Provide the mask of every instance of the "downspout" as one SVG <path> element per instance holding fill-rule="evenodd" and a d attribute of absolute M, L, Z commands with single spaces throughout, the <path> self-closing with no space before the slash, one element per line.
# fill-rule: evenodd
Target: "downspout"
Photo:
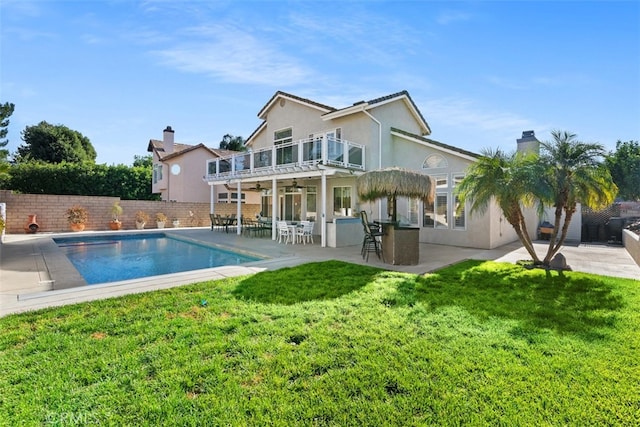
<path fill-rule="evenodd" d="M 378 160 L 379 158 L 378 167 L 380 169 L 382 169 L 382 129 L 381 122 L 379 121 L 363 108 L 362 112 L 366 115 L 378 125 Z M 378 218 L 382 219 L 382 202 L 378 200 Z"/>

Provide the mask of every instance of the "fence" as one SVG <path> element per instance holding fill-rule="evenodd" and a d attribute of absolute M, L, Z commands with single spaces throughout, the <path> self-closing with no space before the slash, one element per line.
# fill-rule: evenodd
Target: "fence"
<path fill-rule="evenodd" d="M 209 226 L 211 224 L 209 216 L 210 204 L 201 202 L 176 202 L 132 200 L 121 200 L 117 197 L 30 194 L 15 194 L 9 190 L 0 190 L 0 203 L 6 203 L 6 232 L 10 234 L 24 233 L 30 216 L 35 215 L 40 232 L 54 232 L 69 231 L 69 227 L 66 217 L 66 211 L 70 206 L 79 205 L 85 207 L 88 211 L 88 219 L 85 229 L 97 231 L 110 229 L 109 224 L 111 218 L 111 208 L 115 202 L 119 202 L 123 210 L 120 219 L 123 229 L 135 229 L 135 212 L 142 210 L 149 214 L 151 218 L 151 224 L 147 224 L 145 228 L 155 228 L 155 214 L 162 211 L 170 220 L 178 219 L 181 227 Z M 237 210 L 237 203 L 217 203 L 214 208 L 217 214 L 226 215 L 235 214 Z M 242 214 L 246 217 L 253 217 L 260 212 L 260 204 L 242 204 Z"/>

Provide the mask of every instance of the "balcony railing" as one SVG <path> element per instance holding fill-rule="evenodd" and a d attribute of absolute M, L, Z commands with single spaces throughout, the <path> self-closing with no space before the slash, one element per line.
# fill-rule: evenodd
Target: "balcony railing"
<path fill-rule="evenodd" d="M 357 170 L 365 170 L 365 146 L 357 143 L 339 139 L 338 138 L 313 138 L 275 145 L 260 149 L 218 158 L 207 161 L 207 180 L 213 180 L 221 178 L 238 177 L 245 175 L 276 173 L 294 168 L 307 168 L 316 166 L 321 164 Z"/>

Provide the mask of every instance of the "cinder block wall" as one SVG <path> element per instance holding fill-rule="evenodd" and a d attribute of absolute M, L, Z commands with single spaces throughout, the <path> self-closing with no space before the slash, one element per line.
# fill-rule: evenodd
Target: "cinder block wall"
<path fill-rule="evenodd" d="M 109 230 L 109 222 L 111 218 L 111 208 L 116 201 L 120 201 L 123 212 L 120 218 L 124 229 L 135 229 L 135 213 L 141 209 L 149 214 L 150 220 L 144 228 L 156 228 L 155 213 L 162 212 L 169 218 L 167 227 L 171 227 L 171 219 L 178 218 L 181 227 L 209 226 L 211 223 L 209 218 L 210 204 L 204 203 L 128 200 L 121 200 L 116 197 L 82 196 L 28 194 L 15 194 L 9 190 L 0 190 L 0 201 L 7 204 L 7 223 L 6 232 L 11 234 L 24 233 L 28 222 L 29 216 L 35 214 L 40 232 L 61 232 L 70 230 L 66 217 L 66 211 L 70 206 L 79 205 L 85 207 L 88 211 L 88 219 L 85 230 Z M 217 214 L 226 215 L 235 214 L 237 210 L 237 205 L 233 203 L 217 203 L 214 208 Z M 242 214 L 246 217 L 255 217 L 261 210 L 260 205 L 254 204 L 242 204 Z"/>

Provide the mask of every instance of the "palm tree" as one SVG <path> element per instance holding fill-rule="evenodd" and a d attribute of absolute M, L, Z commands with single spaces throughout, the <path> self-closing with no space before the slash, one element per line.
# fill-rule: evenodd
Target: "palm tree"
<path fill-rule="evenodd" d="M 482 156 L 468 169 L 465 177 L 455 190 L 460 200 L 460 210 L 465 204 L 465 200 L 471 200 L 470 212 L 485 213 L 493 199 L 498 204 L 505 218 L 514 229 L 519 239 L 533 259 L 534 264 L 541 264 L 528 233 L 522 207 L 534 205 L 536 198 L 539 184 L 538 177 L 543 175 L 536 155 L 519 153 L 507 154 L 500 150 L 485 149 L 481 152 Z"/>
<path fill-rule="evenodd" d="M 551 259 L 559 250 L 564 243 L 570 222 L 575 211 L 577 203 L 581 203 L 595 210 L 605 208 L 613 202 L 618 190 L 612 179 L 608 169 L 604 165 L 601 160 L 605 156 L 605 151 L 602 145 L 594 143 L 584 143 L 576 140 L 576 135 L 566 131 L 553 130 L 552 134 L 554 142 L 541 142 L 542 151 L 541 162 L 545 170 L 541 183 L 545 189 L 541 197 L 541 202 L 555 206 L 555 222 L 547 253 L 543 261 L 543 265 L 549 265 Z M 560 239 L 556 242 L 557 235 L 564 212 L 565 216 L 561 231 Z"/>

